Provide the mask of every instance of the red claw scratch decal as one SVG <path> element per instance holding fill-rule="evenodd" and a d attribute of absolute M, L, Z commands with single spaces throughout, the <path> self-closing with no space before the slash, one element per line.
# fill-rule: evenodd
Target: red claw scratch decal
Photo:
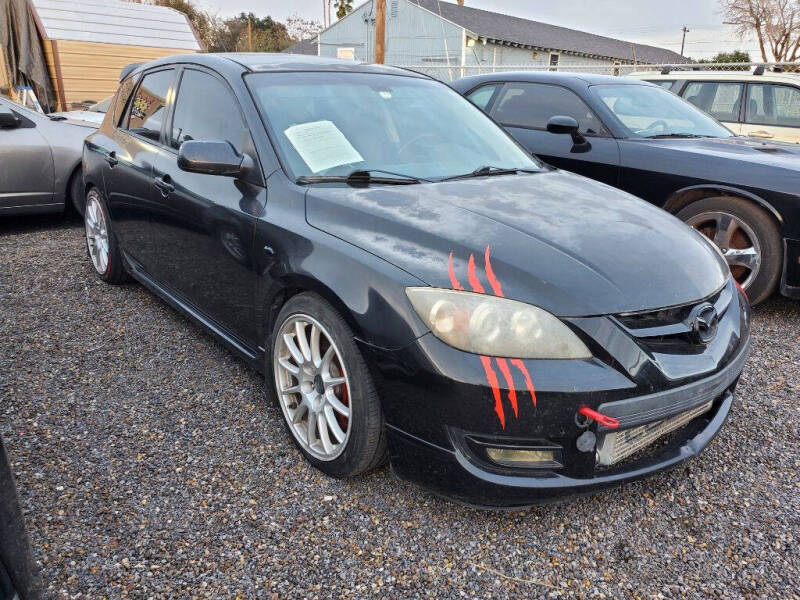
<path fill-rule="evenodd" d="M 523 376 L 526 388 L 530 395 L 534 408 L 537 403 L 535 391 L 531 377 L 523 361 L 518 359 L 495 358 L 498 367 L 504 378 L 508 392 L 508 399 L 516 419 L 518 415 L 518 400 L 513 375 L 508 365 L 509 361 Z M 502 428 L 505 429 L 505 414 L 497 374 L 492 365 L 492 358 L 485 356 L 479 356 L 494 398 L 495 410 Z M 493 270 L 490 258 L 490 246 L 486 246 L 484 257 L 484 268 L 488 282 L 494 296 L 503 298 L 502 285 Z M 473 292 L 484 294 L 485 290 L 477 274 L 474 255 L 470 254 L 467 268 L 468 280 Z M 454 290 L 464 290 L 455 274 L 453 263 L 453 255 L 451 251 L 448 260 L 448 271 L 451 284 Z"/>
<path fill-rule="evenodd" d="M 468 279 L 473 291 L 479 293 L 486 293 L 481 283 L 476 274 L 475 269 L 475 265 L 474 256 L 472 253 L 469 258 L 468 267 Z"/>
<path fill-rule="evenodd" d="M 513 378 L 505 358 L 497 358 L 496 360 L 499 368 L 505 379 L 508 390 L 508 398 L 514 412 L 515 419 L 518 416 L 518 407 L 516 393 Z"/>
<path fill-rule="evenodd" d="M 529 373 L 523 362 L 519 359 L 512 359 L 511 363 L 521 371 L 524 377 L 526 382 L 526 386 L 531 396 L 532 400 L 533 406 L 536 407 L 537 401 L 534 387 Z"/>
<path fill-rule="evenodd" d="M 449 256 L 448 264 L 450 281 L 453 289 L 463 291 L 464 289 L 456 277 L 454 270 L 453 263 L 453 256 L 452 251 Z"/>
<path fill-rule="evenodd" d="M 499 382 L 496 374 L 492 366 L 491 359 L 486 356 L 479 356 L 486 373 L 487 379 L 491 387 L 495 402 L 495 411 L 500 421 L 502 428 L 505 429 L 505 417 L 501 399 L 501 395 L 499 389 Z"/>

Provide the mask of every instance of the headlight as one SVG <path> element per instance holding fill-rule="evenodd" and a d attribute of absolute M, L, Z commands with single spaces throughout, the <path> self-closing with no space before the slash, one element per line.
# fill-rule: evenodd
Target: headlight
<path fill-rule="evenodd" d="M 534 306 L 513 300 L 470 292 L 424 287 L 406 288 L 406 292 L 414 308 L 436 337 L 455 348 L 480 355 L 514 358 L 557 359 L 591 359 L 592 354 L 581 340 L 562 322 L 552 314 Z"/>

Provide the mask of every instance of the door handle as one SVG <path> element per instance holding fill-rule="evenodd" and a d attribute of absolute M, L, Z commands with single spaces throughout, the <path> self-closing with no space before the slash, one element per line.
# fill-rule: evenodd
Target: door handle
<path fill-rule="evenodd" d="M 166 195 L 174 191 L 175 187 L 171 182 L 171 179 L 169 175 L 165 175 L 161 177 L 156 177 L 154 180 L 154 184 L 161 190 L 162 194 Z"/>
<path fill-rule="evenodd" d="M 774 134 L 764 130 L 754 131 L 749 133 L 748 136 L 751 137 L 768 139 L 774 137 Z"/>
<path fill-rule="evenodd" d="M 119 161 L 116 157 L 116 151 L 112 151 L 107 154 L 106 154 L 104 158 L 111 168 L 115 167 L 119 162 Z"/>

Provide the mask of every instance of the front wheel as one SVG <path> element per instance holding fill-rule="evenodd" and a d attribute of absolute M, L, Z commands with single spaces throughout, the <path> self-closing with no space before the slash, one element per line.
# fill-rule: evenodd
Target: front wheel
<path fill-rule="evenodd" d="M 780 232 L 773 218 L 760 207 L 750 201 L 737 197 L 711 197 L 694 202 L 678 212 L 676 216 L 711 239 L 720 249 L 730 268 L 732 275 L 746 292 L 753 305 L 765 300 L 776 288 L 782 268 L 783 256 Z"/>
<path fill-rule="evenodd" d="M 87 193 L 84 213 L 85 233 L 87 252 L 93 267 L 98 276 L 108 283 L 114 284 L 125 283 L 128 279 L 128 275 L 124 267 L 121 252 L 115 237 L 110 218 L 104 202 L 97 188 L 91 188 Z"/>
<path fill-rule="evenodd" d="M 291 298 L 279 313 L 273 333 L 270 364 L 275 392 L 286 426 L 294 441 L 309 462 L 329 476 L 340 478 L 350 477 L 379 465 L 387 454 L 381 406 L 369 371 L 355 343 L 353 334 L 345 321 L 331 305 L 315 294 L 303 293 Z"/>

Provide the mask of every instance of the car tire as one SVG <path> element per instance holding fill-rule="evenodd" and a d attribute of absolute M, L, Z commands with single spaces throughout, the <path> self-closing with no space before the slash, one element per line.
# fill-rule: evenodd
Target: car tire
<path fill-rule="evenodd" d="M 783 266 L 783 252 L 780 231 L 776 222 L 765 210 L 751 201 L 739 197 L 727 196 L 706 198 L 692 203 L 678 212 L 676 216 L 714 241 L 726 256 L 734 276 L 744 289 L 753 305 L 760 303 L 771 295 L 777 286 Z M 753 262 L 753 255 L 758 255 L 758 262 Z M 748 261 L 753 268 L 743 266 Z M 738 257 L 732 256 L 738 252 Z"/>
<path fill-rule="evenodd" d="M 129 281 L 129 276 L 125 268 L 121 252 L 105 202 L 97 188 L 92 187 L 87 191 L 84 215 L 85 239 L 88 256 L 95 272 L 104 281 L 111 284 L 120 284 Z"/>
<path fill-rule="evenodd" d="M 289 299 L 278 314 L 268 349 L 265 387 L 271 391 L 280 406 L 284 424 L 293 441 L 309 462 L 327 475 L 336 478 L 352 477 L 380 465 L 387 455 L 383 413 L 371 374 L 354 340 L 354 334 L 340 314 L 324 298 L 312 293 L 301 293 Z M 319 335 L 315 344 L 315 328 Z M 291 348 L 287 338 L 295 344 Z M 301 334 L 306 342 L 300 341 Z"/>
<path fill-rule="evenodd" d="M 83 219 L 85 212 L 86 200 L 86 196 L 84 193 L 84 185 L 82 171 L 79 167 L 72 175 L 68 186 L 69 202 L 71 202 L 72 207 L 79 216 Z"/>

